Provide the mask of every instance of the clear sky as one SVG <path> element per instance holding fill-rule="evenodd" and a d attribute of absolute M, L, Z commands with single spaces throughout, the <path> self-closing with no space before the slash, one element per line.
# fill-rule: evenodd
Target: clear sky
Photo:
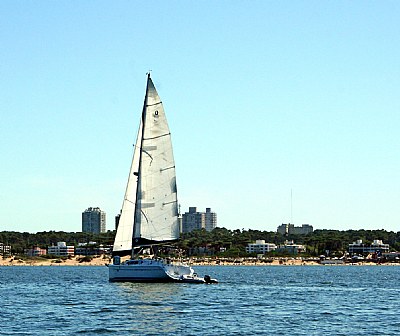
<path fill-rule="evenodd" d="M 0 231 L 81 231 L 81 214 L 86 208 L 98 206 L 107 213 L 107 229 L 114 229 L 114 216 L 120 211 L 144 97 L 147 71 L 151 69 L 153 80 L 163 101 L 170 125 L 177 169 L 178 196 L 182 213 L 193 205 L 203 212 L 207 206 L 217 213 L 219 226 L 231 229 L 255 229 L 273 231 L 282 223 L 311 224 L 316 229 L 382 229 L 399 231 L 400 181 L 400 2 L 394 1 L 41 1 L 2 0 L 0 6 Z"/>

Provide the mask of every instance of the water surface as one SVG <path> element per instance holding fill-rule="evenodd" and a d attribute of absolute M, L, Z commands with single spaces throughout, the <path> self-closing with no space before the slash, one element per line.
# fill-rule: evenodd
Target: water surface
<path fill-rule="evenodd" d="M 397 314 L 400 304 L 400 267 L 378 266 L 234 266 L 195 267 L 198 274 L 209 274 L 219 279 L 220 283 L 216 285 L 182 284 L 154 284 L 108 283 L 108 269 L 104 267 L 78 266 L 74 267 L 62 266 L 8 266 L 0 268 L 0 335 L 100 335 L 104 334 L 127 335 L 395 335 L 400 334 L 400 319 Z"/>

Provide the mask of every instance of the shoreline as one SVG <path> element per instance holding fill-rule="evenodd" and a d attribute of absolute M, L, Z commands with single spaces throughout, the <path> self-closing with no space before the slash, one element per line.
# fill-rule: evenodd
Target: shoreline
<path fill-rule="evenodd" d="M 192 266 L 273 266 L 400 266 L 400 263 L 384 263 L 380 264 L 369 262 L 347 263 L 341 264 L 321 265 L 318 261 L 314 260 L 293 259 L 287 258 L 278 258 L 266 261 L 264 260 L 244 260 L 240 259 L 232 261 L 214 259 L 205 261 L 203 257 L 201 261 L 191 259 L 187 263 Z M 13 257 L 4 259 L 0 259 L 0 267 L 19 266 L 106 266 L 112 262 L 111 258 L 96 257 L 89 261 L 81 261 L 82 256 L 76 256 L 65 260 L 61 259 L 28 259 L 24 260 L 20 259 L 16 259 Z M 122 260 L 128 259 L 127 257 Z"/>

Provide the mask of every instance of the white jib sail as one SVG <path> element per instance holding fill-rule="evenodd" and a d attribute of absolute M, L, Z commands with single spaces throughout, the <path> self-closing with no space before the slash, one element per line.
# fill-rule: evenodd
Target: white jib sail
<path fill-rule="evenodd" d="M 134 237 L 147 239 L 157 241 L 165 241 L 179 239 L 179 230 L 175 164 L 174 160 L 170 133 L 163 106 L 159 96 L 149 76 L 147 88 L 147 102 L 146 106 L 142 144 L 141 166 L 138 187 L 138 195 L 136 211 L 136 219 Z"/>
<path fill-rule="evenodd" d="M 132 247 L 133 228 L 134 220 L 136 198 L 137 182 L 137 175 L 138 169 L 140 154 L 140 149 L 142 130 L 142 121 L 140 124 L 136 142 L 135 144 L 133 157 L 130 170 L 122 207 L 117 232 L 115 238 L 113 249 L 114 252 L 131 251 Z"/>

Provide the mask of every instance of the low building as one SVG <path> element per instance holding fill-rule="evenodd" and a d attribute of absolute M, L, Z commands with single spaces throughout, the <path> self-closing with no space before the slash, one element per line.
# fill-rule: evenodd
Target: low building
<path fill-rule="evenodd" d="M 389 244 L 385 244 L 380 240 L 374 240 L 372 244 L 368 245 L 369 244 L 364 244 L 362 240 L 361 239 L 350 244 L 348 249 L 350 255 L 363 255 L 371 253 L 376 253 L 380 254 L 389 252 Z"/>
<path fill-rule="evenodd" d="M 31 249 L 26 249 L 24 250 L 24 254 L 28 256 L 35 257 L 43 255 L 46 255 L 47 253 L 46 249 L 43 249 L 37 246 L 36 246 Z"/>
<path fill-rule="evenodd" d="M 277 228 L 277 232 L 283 235 L 295 234 L 296 235 L 305 235 L 313 232 L 313 226 L 308 224 L 303 224 L 297 227 L 293 224 L 289 223 L 287 224 L 282 224 Z"/>
<path fill-rule="evenodd" d="M 10 256 L 11 254 L 11 246 L 9 245 L 3 244 L 5 243 L 0 243 L 0 255 L 4 257 L 6 256 Z"/>
<path fill-rule="evenodd" d="M 382 253 L 382 255 L 386 260 L 390 261 L 394 261 L 399 262 L 400 260 L 400 252 L 388 252 L 386 253 Z"/>
<path fill-rule="evenodd" d="M 49 255 L 62 256 L 74 256 L 75 252 L 75 247 L 73 246 L 67 246 L 65 242 L 58 242 L 56 246 L 49 246 L 48 249 L 48 253 Z"/>
<path fill-rule="evenodd" d="M 285 243 L 277 248 L 277 251 L 282 252 L 287 252 L 291 254 L 297 254 L 306 252 L 306 249 L 304 245 L 295 244 L 294 241 L 285 241 Z"/>
<path fill-rule="evenodd" d="M 277 249 L 277 246 L 273 243 L 266 243 L 265 240 L 256 240 L 256 242 L 254 243 L 249 243 L 247 247 L 246 248 L 246 252 L 249 253 L 265 254 L 269 252 L 273 251 Z"/>
<path fill-rule="evenodd" d="M 106 255 L 111 253 L 111 246 L 104 246 L 101 244 L 99 245 L 95 242 L 90 242 L 88 243 L 79 243 L 77 248 L 76 246 L 75 251 L 75 255 L 81 255 L 85 256 L 92 255 Z"/>

